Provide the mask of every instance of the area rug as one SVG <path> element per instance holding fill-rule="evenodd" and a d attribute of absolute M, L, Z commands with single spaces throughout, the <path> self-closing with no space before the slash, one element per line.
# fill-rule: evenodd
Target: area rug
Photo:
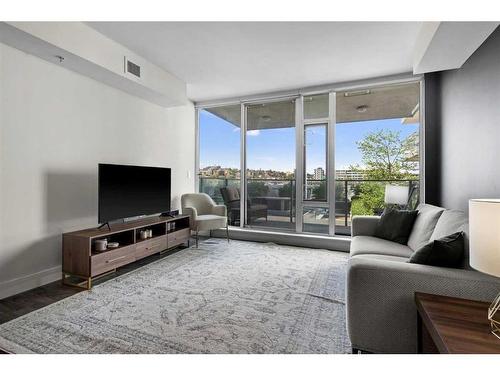
<path fill-rule="evenodd" d="M 210 239 L 201 243 L 198 249 L 193 247 L 183 250 L 121 276 L 4 324 L 0 326 L 0 347 L 14 353 L 347 353 L 351 350 L 345 327 L 345 310 L 344 297 L 347 254 L 331 251 L 232 240 Z"/>

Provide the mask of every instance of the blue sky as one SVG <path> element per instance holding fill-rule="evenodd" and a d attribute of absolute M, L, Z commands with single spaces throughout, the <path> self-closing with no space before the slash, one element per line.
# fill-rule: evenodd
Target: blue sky
<path fill-rule="evenodd" d="M 293 171 L 295 164 L 295 128 L 282 128 L 247 132 L 247 168 L 252 169 L 271 169 L 281 171 Z M 200 111 L 200 168 L 212 165 L 220 165 L 224 167 L 239 168 L 240 158 L 240 129 L 206 111 Z M 360 140 L 368 133 L 386 128 L 393 130 L 401 131 L 402 136 L 407 136 L 418 130 L 418 124 L 402 125 L 400 119 L 393 119 L 389 120 L 383 120 L 336 124 L 336 169 L 343 169 L 357 163 L 361 164 L 361 157 L 355 142 Z M 325 158 L 324 131 L 318 127 L 308 132 L 306 144 L 311 146 L 307 148 L 307 172 L 312 173 L 313 169 L 320 166 L 325 167 Z"/>

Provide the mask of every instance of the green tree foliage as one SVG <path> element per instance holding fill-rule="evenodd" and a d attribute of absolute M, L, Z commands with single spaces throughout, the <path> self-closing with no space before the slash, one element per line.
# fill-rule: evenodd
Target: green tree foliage
<path fill-rule="evenodd" d="M 312 193 L 313 198 L 317 200 L 326 200 L 326 193 L 327 191 L 326 180 L 322 180 L 317 186 L 313 188 Z"/>
<path fill-rule="evenodd" d="M 415 178 L 418 166 L 418 134 L 414 133 L 406 138 L 402 137 L 400 132 L 384 129 L 370 133 L 362 140 L 356 143 L 362 155 L 362 161 L 365 167 L 362 170 L 368 179 L 379 180 L 405 180 Z M 380 213 L 384 207 L 385 182 L 361 182 L 354 189 L 354 195 L 352 198 L 351 215 L 371 215 Z M 361 170 L 358 165 L 351 168 Z"/>
<path fill-rule="evenodd" d="M 406 138 L 402 138 L 401 132 L 383 129 L 367 134 L 363 140 L 357 142 L 357 145 L 362 155 L 362 161 L 365 166 L 364 171 L 369 179 L 407 179 L 412 177 L 417 169 L 418 164 L 415 160 L 415 156 L 418 160 L 418 142 L 415 141 L 416 137 L 412 134 Z"/>
<path fill-rule="evenodd" d="M 247 185 L 248 196 L 252 198 L 257 197 L 262 197 L 267 195 L 269 191 L 269 187 L 267 185 L 266 186 L 264 181 L 249 181 Z"/>
<path fill-rule="evenodd" d="M 293 186 L 293 182 L 288 182 L 290 183 L 286 183 L 283 187 L 280 188 L 278 193 L 280 197 L 293 197 L 294 191 Z"/>
<path fill-rule="evenodd" d="M 384 200 L 385 186 L 383 183 L 373 182 L 363 182 L 359 184 L 358 193 L 351 198 L 351 215 L 373 215 L 381 212 L 384 207 Z"/>

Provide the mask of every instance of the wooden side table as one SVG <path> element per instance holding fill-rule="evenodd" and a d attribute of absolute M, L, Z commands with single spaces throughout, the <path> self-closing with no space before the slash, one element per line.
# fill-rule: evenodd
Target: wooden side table
<path fill-rule="evenodd" d="M 500 354 L 500 340 L 492 334 L 487 316 L 489 303 L 456 298 L 416 292 L 415 297 L 418 313 L 418 353 L 472 354 Z"/>

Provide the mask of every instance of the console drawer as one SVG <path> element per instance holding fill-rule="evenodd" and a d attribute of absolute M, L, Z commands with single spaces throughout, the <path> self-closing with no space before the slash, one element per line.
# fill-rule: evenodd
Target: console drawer
<path fill-rule="evenodd" d="M 168 247 L 170 248 L 184 243 L 187 242 L 190 236 L 190 230 L 189 228 L 185 228 L 168 234 Z"/>
<path fill-rule="evenodd" d="M 119 249 L 113 250 L 109 250 L 101 254 L 91 255 L 91 276 L 95 276 L 117 268 L 127 264 L 135 261 L 135 255 L 136 245 L 130 245 Z"/>
<path fill-rule="evenodd" d="M 164 235 L 159 237 L 148 240 L 142 241 L 136 245 L 136 259 L 140 259 L 145 257 L 159 252 L 167 248 L 167 237 L 168 236 Z"/>

